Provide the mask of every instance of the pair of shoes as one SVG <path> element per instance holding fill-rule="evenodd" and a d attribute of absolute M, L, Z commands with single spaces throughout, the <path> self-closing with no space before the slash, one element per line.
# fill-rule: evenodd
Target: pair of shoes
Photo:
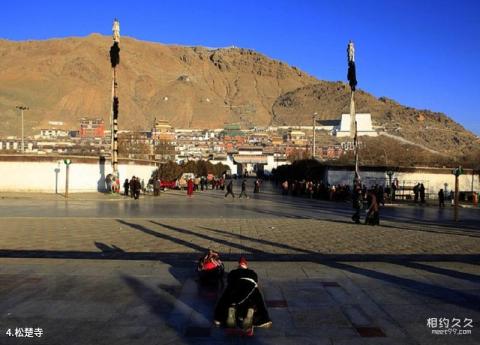
<path fill-rule="evenodd" d="M 234 328 L 236 325 L 236 311 L 235 307 L 229 307 L 228 310 L 228 314 L 227 318 L 226 325 L 228 328 Z"/>
<path fill-rule="evenodd" d="M 253 321 L 254 310 L 253 308 L 249 308 L 245 317 L 243 320 L 242 327 L 244 331 L 246 331 L 252 329 Z"/>
<path fill-rule="evenodd" d="M 272 321 L 267 321 L 269 322 L 266 322 L 255 327 L 264 328 L 268 328 L 272 326 Z"/>

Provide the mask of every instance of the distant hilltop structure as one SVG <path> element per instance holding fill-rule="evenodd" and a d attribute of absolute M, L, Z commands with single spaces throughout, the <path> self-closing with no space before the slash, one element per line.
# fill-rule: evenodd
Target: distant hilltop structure
<path fill-rule="evenodd" d="M 154 125 L 151 131 L 151 135 L 153 139 L 158 140 L 174 141 L 175 137 L 175 131 L 167 120 L 155 120 Z"/>
<path fill-rule="evenodd" d="M 375 137 L 379 134 L 373 129 L 372 125 L 371 114 L 367 113 L 356 114 L 357 130 L 357 136 L 370 136 Z M 350 137 L 351 134 L 350 129 L 350 120 L 351 122 L 350 114 L 342 114 L 339 126 L 334 128 L 334 132 L 337 137 Z"/>
<path fill-rule="evenodd" d="M 63 126 L 64 124 L 64 122 L 62 121 L 48 121 L 48 124 L 54 126 Z"/>

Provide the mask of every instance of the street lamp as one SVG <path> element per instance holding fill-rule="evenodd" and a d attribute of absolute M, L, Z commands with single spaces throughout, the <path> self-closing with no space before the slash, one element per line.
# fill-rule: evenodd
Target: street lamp
<path fill-rule="evenodd" d="M 25 106 L 17 106 L 15 107 L 21 111 L 21 152 L 24 153 L 24 120 L 23 113 L 25 110 L 29 110 L 29 108 Z"/>

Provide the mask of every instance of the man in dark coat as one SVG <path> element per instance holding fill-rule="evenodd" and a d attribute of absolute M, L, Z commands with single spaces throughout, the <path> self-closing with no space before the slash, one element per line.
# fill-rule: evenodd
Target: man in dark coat
<path fill-rule="evenodd" d="M 356 212 L 352 215 L 352 219 L 356 224 L 360 224 L 360 210 L 363 208 L 362 191 L 361 185 L 357 182 L 354 187 L 352 199 L 353 207 L 355 211 Z"/>
<path fill-rule="evenodd" d="M 414 186 L 413 190 L 414 194 L 414 202 L 417 203 L 418 201 L 419 193 L 420 185 L 418 182 L 418 184 Z"/>
<path fill-rule="evenodd" d="M 443 189 L 440 189 L 440 191 L 438 193 L 439 207 L 445 207 L 445 197 Z"/>
<path fill-rule="evenodd" d="M 242 196 L 245 196 L 245 198 L 249 198 L 248 197 L 246 193 L 246 180 L 243 180 L 242 183 L 241 188 L 241 192 L 239 198 L 242 198 Z"/>
<path fill-rule="evenodd" d="M 131 176 L 133 177 L 130 179 L 129 185 L 130 195 L 133 199 L 134 195 L 135 183 L 135 176 Z"/>
<path fill-rule="evenodd" d="M 125 180 L 123 185 L 124 189 L 124 195 L 127 196 L 129 195 L 129 188 L 130 186 L 128 178 L 126 179 Z"/>
<path fill-rule="evenodd" d="M 419 188 L 420 198 L 422 204 L 425 203 L 425 188 L 423 184 L 424 183 L 421 183 Z"/>
<path fill-rule="evenodd" d="M 225 195 L 225 199 L 229 194 L 231 194 L 233 199 L 235 198 L 235 196 L 233 192 L 233 182 L 234 181 L 230 180 L 227 186 L 227 191 Z"/>
<path fill-rule="evenodd" d="M 240 258 L 238 268 L 230 272 L 227 279 L 227 286 L 216 306 L 214 316 L 216 326 L 224 325 L 227 327 L 232 328 L 236 326 L 238 319 L 242 320 L 242 329 L 249 330 L 252 326 L 261 327 L 270 327 L 272 323 L 261 294 L 258 288 L 258 277 L 254 270 L 248 269 L 248 263 L 244 256 Z"/>
<path fill-rule="evenodd" d="M 141 185 L 140 181 L 138 177 L 134 177 L 132 178 L 133 182 L 133 189 L 132 191 L 134 199 L 138 199 L 140 195 Z"/>

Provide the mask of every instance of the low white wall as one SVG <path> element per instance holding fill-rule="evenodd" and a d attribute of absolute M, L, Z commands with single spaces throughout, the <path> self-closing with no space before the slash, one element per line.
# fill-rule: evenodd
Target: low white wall
<path fill-rule="evenodd" d="M 427 192 L 435 197 L 440 189 L 445 189 L 444 183 L 448 184 L 447 191 L 454 189 L 455 183 L 455 176 L 450 173 L 440 173 L 420 172 L 394 172 L 393 179 L 397 178 L 401 186 L 403 181 L 428 181 L 428 184 L 425 185 Z M 354 175 L 354 171 L 329 169 L 327 175 L 328 184 L 346 184 L 351 185 L 353 180 Z M 480 192 L 480 183 L 478 173 L 474 175 L 469 173 L 459 176 L 459 191 L 472 191 Z M 388 176 L 385 172 L 377 171 L 360 171 L 362 182 L 369 186 L 379 182 L 381 179 L 388 181 Z"/>
<path fill-rule="evenodd" d="M 66 167 L 62 160 L 55 161 L 53 160 L 49 162 L 45 161 L 41 162 L 16 162 L 0 161 L 0 192 L 27 192 L 64 193 L 65 191 Z M 112 172 L 110 161 L 105 161 L 105 164 L 96 163 L 75 163 L 75 161 L 70 165 L 69 172 L 69 192 L 92 192 L 105 190 L 105 176 Z M 147 183 L 152 173 L 155 169 L 155 165 L 123 164 L 119 164 L 119 170 L 121 185 L 126 178 L 130 179 L 133 175 L 143 179 Z"/>

